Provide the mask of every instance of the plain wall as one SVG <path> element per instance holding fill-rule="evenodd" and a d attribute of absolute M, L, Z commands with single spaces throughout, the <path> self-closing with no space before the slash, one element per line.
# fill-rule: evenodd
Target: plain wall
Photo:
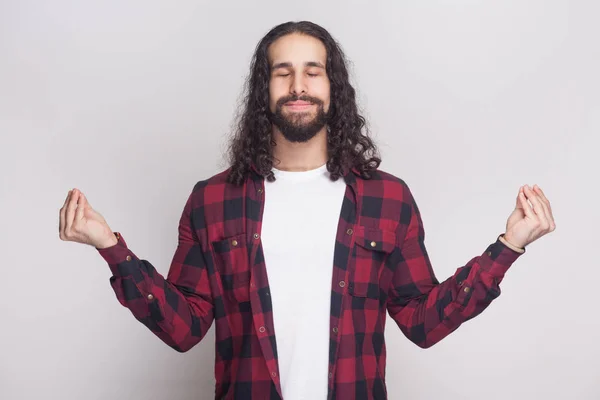
<path fill-rule="evenodd" d="M 388 355 L 387 382 L 390 399 L 430 400 L 511 399 L 600 399 L 600 354 L 598 230 L 599 222 L 600 50 L 599 3 L 592 1 L 466 1 L 304 2 L 97 1 L 62 1 L 0 0 L 0 168 L 1 255 L 0 326 L 0 399 L 213 399 L 214 330 L 189 353 L 179 354 L 164 344 L 119 304 L 110 286 L 108 265 L 91 246 L 59 241 L 58 215 L 69 188 L 80 188 L 113 229 L 122 233 L 131 249 L 165 276 L 177 244 L 177 222 L 194 183 L 227 168 L 222 156 L 254 48 L 266 31 L 283 21 L 308 19 L 323 25 L 339 41 L 351 62 L 352 80 L 383 157 L 381 168 L 407 181 L 420 207 L 426 229 L 426 246 L 438 279 L 444 280 L 486 248 L 503 231 L 521 185 L 539 183 L 551 201 L 558 229 L 532 244 L 504 277 L 501 296 L 482 314 L 430 349 L 422 350 L 408 341 L 389 317 L 386 332 Z"/>

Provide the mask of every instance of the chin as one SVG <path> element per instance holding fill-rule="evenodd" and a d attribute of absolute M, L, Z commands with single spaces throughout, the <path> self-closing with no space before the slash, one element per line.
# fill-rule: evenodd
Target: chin
<path fill-rule="evenodd" d="M 305 111 L 301 112 L 292 112 L 284 115 L 288 121 L 294 123 L 299 121 L 312 122 L 315 118 L 316 120 L 316 114 L 312 112 L 308 111 Z"/>

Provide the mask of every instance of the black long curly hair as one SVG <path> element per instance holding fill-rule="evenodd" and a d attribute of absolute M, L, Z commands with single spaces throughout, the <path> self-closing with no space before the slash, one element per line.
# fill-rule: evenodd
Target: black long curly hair
<path fill-rule="evenodd" d="M 327 145 L 328 155 L 327 168 L 333 181 L 337 180 L 352 168 L 356 168 L 365 179 L 371 178 L 371 172 L 379 167 L 381 160 L 373 140 L 369 136 L 366 120 L 359 113 L 355 97 L 355 90 L 350 83 L 345 56 L 339 45 L 325 29 L 314 23 L 308 21 L 288 22 L 276 26 L 263 37 L 257 46 L 250 65 L 250 73 L 245 83 L 242 110 L 238 117 L 228 148 L 228 155 L 230 166 L 227 181 L 240 186 L 246 178 L 253 164 L 260 175 L 272 182 L 275 178 L 272 169 L 274 159 L 272 149 L 275 143 L 272 137 L 272 126 L 269 117 L 269 96 L 270 66 L 268 60 L 268 50 L 270 45 L 280 37 L 294 33 L 309 35 L 320 40 L 325 45 L 327 57 L 326 69 L 330 83 L 330 100 L 329 117 L 327 125 Z"/>

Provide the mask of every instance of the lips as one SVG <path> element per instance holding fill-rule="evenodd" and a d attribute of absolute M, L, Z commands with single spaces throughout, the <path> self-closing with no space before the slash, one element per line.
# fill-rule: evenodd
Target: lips
<path fill-rule="evenodd" d="M 289 102 L 285 103 L 286 105 L 291 106 L 305 106 L 312 105 L 312 103 L 304 101 L 292 101 L 294 102 Z"/>

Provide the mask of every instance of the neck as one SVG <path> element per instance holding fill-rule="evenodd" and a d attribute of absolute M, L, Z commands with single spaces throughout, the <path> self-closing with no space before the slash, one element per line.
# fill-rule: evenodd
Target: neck
<path fill-rule="evenodd" d="M 273 149 L 273 155 L 275 160 L 274 167 L 281 170 L 290 171 L 306 171 L 318 168 L 326 163 L 328 159 L 327 150 L 327 130 L 324 126 L 313 138 L 306 142 L 301 143 L 291 142 L 286 139 L 276 127 L 273 127 L 273 138 L 276 144 Z"/>

